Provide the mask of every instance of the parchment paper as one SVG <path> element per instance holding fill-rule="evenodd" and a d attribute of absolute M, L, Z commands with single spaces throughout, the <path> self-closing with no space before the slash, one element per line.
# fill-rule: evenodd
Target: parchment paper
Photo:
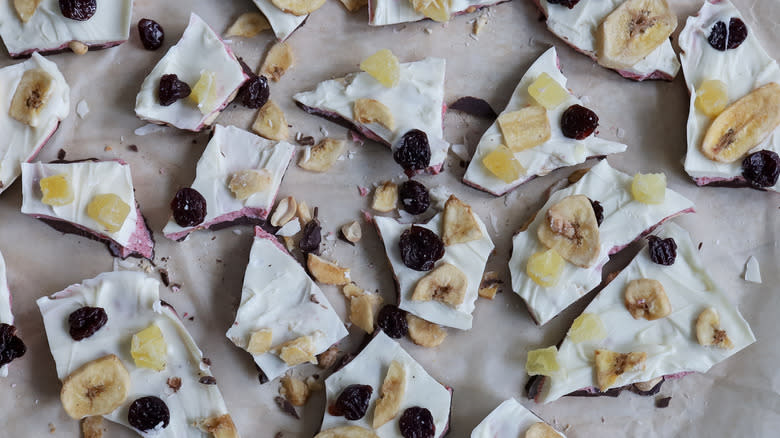
<path fill-rule="evenodd" d="M 445 25 L 428 21 L 378 28 L 368 27 L 366 9 L 349 15 L 338 1 L 331 0 L 289 39 L 297 64 L 272 88 L 272 98 L 283 108 L 295 134 L 347 138 L 345 129 L 297 110 L 290 95 L 313 87 L 320 81 L 358 70 L 359 61 L 381 48 L 391 48 L 403 62 L 436 55 L 447 59 L 446 101 L 469 95 L 485 98 L 500 112 L 525 70 L 549 45 L 556 44 L 569 85 L 601 117 L 600 136 L 628 143 L 628 152 L 608 158 L 612 165 L 628 173 L 664 170 L 672 187 L 694 201 L 698 212 L 676 220 L 691 232 L 715 280 L 740 307 L 759 341 L 708 373 L 665 383 L 661 394 L 672 396 L 669 409 L 655 409 L 653 399 L 626 393 L 617 398 L 565 398 L 541 407 L 523 398 L 523 404 L 573 437 L 667 437 L 776 436 L 780 426 L 780 357 L 778 271 L 780 228 L 779 195 L 746 189 L 697 188 L 682 170 L 688 97 L 681 75 L 673 82 L 634 83 L 600 67 L 549 34 L 531 1 L 517 0 L 490 8 L 488 24 L 476 39 L 468 35 L 479 12 L 458 17 Z M 188 318 L 185 323 L 212 364 L 214 373 L 242 437 L 311 437 L 317 431 L 324 407 L 324 392 L 315 393 L 297 420 L 281 412 L 272 401 L 278 390 L 277 382 L 260 385 L 250 356 L 223 337 L 234 318 L 252 237 L 250 227 L 196 233 L 185 243 L 168 242 L 160 232 L 170 214 L 168 204 L 176 189 L 193 181 L 196 162 L 206 145 L 208 134 L 183 133 L 170 129 L 140 137 L 133 131 L 144 124 L 133 115 L 135 96 L 144 77 L 182 33 L 191 10 L 199 14 L 220 33 L 242 12 L 256 10 L 250 0 L 135 1 L 133 24 L 145 16 L 160 21 L 166 32 L 164 47 L 155 53 L 142 50 L 134 24 L 129 41 L 120 47 L 79 56 L 69 53 L 49 57 L 59 64 L 72 88 L 72 113 L 39 157 L 43 162 L 55 159 L 61 147 L 69 158 L 120 158 L 131 163 L 138 200 L 156 235 L 156 262 L 169 271 L 172 282 L 182 284 L 180 292 L 163 289 L 160 296 Z M 487 269 L 500 271 L 505 290 L 492 301 L 478 300 L 472 331 L 450 330 L 448 339 L 437 349 L 423 349 L 404 339 L 403 345 L 435 377 L 455 389 L 450 437 L 464 437 L 505 398 L 524 395 L 526 351 L 558 342 L 584 305 L 576 305 L 541 329 L 533 324 L 520 298 L 509 291 L 506 267 L 511 247 L 510 235 L 545 201 L 544 190 L 572 171 L 567 169 L 533 181 L 499 199 L 459 183 L 465 170 L 451 153 L 444 174 L 419 178 L 430 187 L 444 185 L 473 206 L 485 221 L 498 248 Z M 0 249 L 5 255 L 18 328 L 30 351 L 11 365 L 9 378 L 0 379 L 0 437 L 78 437 L 80 428 L 60 407 L 58 382 L 35 299 L 114 268 L 114 262 L 102 244 L 58 232 L 20 213 L 21 191 L 18 182 L 0 197 Z M 342 224 L 358 218 L 371 199 L 359 197 L 358 188 L 401 175 L 388 150 L 374 143 L 349 144 L 355 158 L 338 162 L 327 174 L 313 174 L 291 166 L 279 195 L 290 195 L 318 207 L 325 231 L 336 233 Z M 355 247 L 326 239 L 328 256 L 352 268 L 352 276 L 363 288 L 379 290 L 388 302 L 395 296 L 392 278 L 374 229 L 364 223 L 364 239 Z M 745 15 L 750 32 L 755 32 L 773 58 L 780 56 L 777 34 L 780 9 L 776 1 L 733 0 Z M 444 119 L 447 140 L 473 147 L 491 122 L 449 112 Z M 270 31 L 251 39 L 233 38 L 232 48 L 252 66 L 258 66 L 273 37 Z M 217 121 L 248 128 L 256 112 L 231 106 Z M 763 285 L 745 282 L 741 277 L 750 254 L 760 261 Z M 671 1 L 683 27 L 685 17 L 698 9 L 700 1 Z M 345 300 L 336 288 L 325 286 L 324 291 L 343 317 Z M 363 335 L 354 327 L 343 349 L 354 350 Z M 136 435 L 118 426 L 108 425 L 108 436 L 122 438 Z M 91 110 L 82 120 L 74 109 L 84 99 Z M 296 370 L 302 376 L 323 372 L 312 365 Z M 2 53 L 0 65 L 15 63 Z M 122 264 L 137 269 L 137 261 Z"/>

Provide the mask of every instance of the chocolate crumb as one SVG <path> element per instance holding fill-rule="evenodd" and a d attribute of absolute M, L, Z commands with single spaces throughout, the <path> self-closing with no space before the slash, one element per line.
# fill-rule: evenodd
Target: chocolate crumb
<path fill-rule="evenodd" d="M 194 317 L 192 316 L 187 319 L 190 321 L 194 321 Z"/>
<path fill-rule="evenodd" d="M 134 152 L 138 152 L 139 149 L 138 149 L 137 145 L 133 144 L 127 147 L 130 151 Z"/>
<path fill-rule="evenodd" d="M 655 404 L 656 408 L 666 408 L 669 406 L 671 398 L 673 398 L 670 396 L 666 396 L 668 397 L 660 397 L 656 399 Z"/>
<path fill-rule="evenodd" d="M 320 303 L 315 295 L 311 294 L 313 295 L 310 295 L 310 301 L 317 304 L 321 304 Z"/>
<path fill-rule="evenodd" d="M 292 416 L 296 419 L 300 419 L 300 418 L 295 408 L 290 401 L 285 398 L 280 396 L 275 396 L 274 400 L 279 408 L 285 413 Z"/>
<path fill-rule="evenodd" d="M 207 385 L 215 385 L 217 382 L 215 377 L 211 376 L 204 376 L 199 379 L 199 383 Z"/>
<path fill-rule="evenodd" d="M 296 140 L 299 145 L 306 146 L 313 146 L 315 143 L 315 139 L 311 136 L 306 136 L 301 138 Z"/>
<path fill-rule="evenodd" d="M 166 382 L 169 388 L 170 388 L 175 392 L 176 392 L 181 388 L 181 384 L 182 384 L 181 378 L 177 377 L 169 377 Z"/>
<path fill-rule="evenodd" d="M 703 243 L 704 242 L 699 242 L 698 246 L 698 250 L 701 250 Z"/>
<path fill-rule="evenodd" d="M 161 280 L 165 287 L 169 287 L 170 285 L 169 275 L 167 270 L 160 267 L 159 272 Z"/>
<path fill-rule="evenodd" d="M 274 437 L 275 438 L 283 438 L 283 433 L 281 432 L 277 432 Z"/>
<path fill-rule="evenodd" d="M 202 362 L 208 366 L 211 366 L 212 364 L 212 363 L 211 359 L 207 357 L 203 357 L 202 360 Z"/>
<path fill-rule="evenodd" d="M 64 160 L 66 156 L 66 151 L 63 149 L 59 149 L 59 150 L 57 154 L 57 159 L 60 160 Z"/>

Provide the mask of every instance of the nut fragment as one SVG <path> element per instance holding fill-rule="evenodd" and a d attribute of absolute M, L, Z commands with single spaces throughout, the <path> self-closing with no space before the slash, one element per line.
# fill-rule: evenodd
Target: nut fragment
<path fill-rule="evenodd" d="M 346 145 L 344 141 L 330 138 L 325 138 L 315 146 L 308 148 L 298 163 L 300 167 L 306 170 L 317 172 L 324 172 L 331 168 L 343 152 Z"/>
<path fill-rule="evenodd" d="M 320 8 L 325 2 L 325 0 L 271 0 L 271 3 L 282 11 L 298 16 L 306 15 Z"/>
<path fill-rule="evenodd" d="M 658 377 L 647 381 L 634 383 L 633 385 L 638 391 L 646 392 L 650 391 L 658 385 L 663 379 L 663 377 Z"/>
<path fill-rule="evenodd" d="M 360 224 L 356 221 L 352 222 L 341 227 L 341 232 L 344 238 L 351 243 L 355 243 L 361 240 L 362 236 L 362 230 Z"/>
<path fill-rule="evenodd" d="M 422 319 L 411 314 L 407 314 L 406 317 L 408 326 L 409 336 L 414 343 L 421 346 L 431 348 L 440 345 L 445 339 L 447 335 L 446 330 L 437 324 Z"/>
<path fill-rule="evenodd" d="M 276 82 L 286 73 L 286 71 L 294 65 L 294 56 L 291 48 L 287 43 L 279 42 L 273 45 L 269 50 L 262 65 L 260 70 L 261 74 Z"/>
<path fill-rule="evenodd" d="M 537 422 L 529 427 L 524 434 L 524 438 L 560 438 L 561 436 L 555 429 L 543 422 Z"/>
<path fill-rule="evenodd" d="M 358 286 L 353 282 L 343 285 L 342 292 L 347 299 L 351 299 L 359 296 L 364 294 L 366 292 Z"/>
<path fill-rule="evenodd" d="M 584 268 L 590 267 L 597 262 L 600 251 L 599 230 L 595 213 L 588 197 L 584 195 L 571 195 L 551 206 L 546 213 L 545 221 L 539 226 L 537 233 L 539 240 L 547 247 L 553 249 L 562 257 L 571 263 Z"/>
<path fill-rule="evenodd" d="M 19 17 L 22 22 L 27 23 L 34 14 L 42 0 L 14 0 L 14 7 Z"/>
<path fill-rule="evenodd" d="M 283 112 L 270 98 L 263 107 L 261 107 L 255 120 L 252 126 L 252 130 L 259 135 L 270 140 L 286 140 L 289 135 L 289 128 Z"/>
<path fill-rule="evenodd" d="M 314 438 L 380 438 L 375 433 L 367 429 L 357 426 L 340 426 L 319 432 Z"/>
<path fill-rule="evenodd" d="M 443 223 L 443 231 L 442 240 L 446 246 L 462 243 L 466 243 L 481 239 L 483 234 L 481 229 L 470 206 L 457 198 L 452 194 L 445 204 Z"/>
<path fill-rule="evenodd" d="M 253 37 L 262 32 L 272 28 L 264 15 L 258 12 L 247 12 L 238 17 L 226 32 L 226 37 L 232 37 L 236 36 L 249 38 Z"/>
<path fill-rule="evenodd" d="M 9 111 L 9 115 L 16 120 L 32 127 L 37 127 L 40 121 L 39 117 L 51 96 L 54 88 L 55 82 L 54 78 L 47 72 L 42 69 L 38 68 L 25 71 L 14 93 Z"/>
<path fill-rule="evenodd" d="M 386 181 L 375 189 L 372 205 L 372 208 L 377 211 L 384 212 L 390 212 L 396 208 L 398 201 L 398 186 L 390 181 Z"/>
<path fill-rule="evenodd" d="M 730 349 L 734 347 L 725 330 L 720 328 L 720 319 L 716 309 L 712 308 L 706 308 L 698 317 L 696 323 L 696 334 L 699 344 L 706 346 L 713 346 L 724 349 Z"/>
<path fill-rule="evenodd" d="M 83 438 L 101 438 L 103 435 L 103 416 L 90 416 L 82 419 L 82 428 Z"/>
<path fill-rule="evenodd" d="M 297 215 L 303 224 L 310 222 L 313 218 L 310 209 L 305 201 L 299 201 L 297 208 Z"/>
<path fill-rule="evenodd" d="M 309 271 L 317 282 L 325 284 L 336 285 L 344 285 L 349 283 L 349 268 L 343 268 L 332 262 L 326 260 L 312 253 L 308 254 L 307 264 Z"/>
<path fill-rule="evenodd" d="M 83 55 L 87 53 L 89 49 L 89 47 L 85 44 L 79 41 L 71 41 L 68 45 L 69 49 L 71 49 L 71 51 L 77 55 Z"/>
<path fill-rule="evenodd" d="M 462 271 L 453 265 L 448 263 L 444 263 L 433 270 L 420 280 L 415 288 L 412 296 L 412 300 L 419 301 L 424 301 L 437 300 L 453 307 L 456 307 L 463 303 L 467 289 L 468 283 L 468 279 Z"/>
<path fill-rule="evenodd" d="M 109 414 L 124 403 L 127 397 L 131 383 L 129 373 L 119 358 L 112 354 L 94 360 L 85 364 L 73 372 L 63 380 L 60 396 L 63 407 L 71 418 L 78 419 L 88 416 Z"/>
<path fill-rule="evenodd" d="M 354 12 L 360 9 L 368 4 L 368 0 L 339 0 L 349 12 Z"/>
<path fill-rule="evenodd" d="M 213 417 L 196 422 L 197 426 L 202 430 L 210 434 L 214 438 L 240 438 L 236 427 L 232 420 L 232 418 L 229 414 L 226 414 L 215 417 Z"/>
<path fill-rule="evenodd" d="M 246 349 L 250 354 L 255 355 L 263 354 L 270 350 L 272 343 L 272 329 L 262 329 L 252 332 Z"/>
<path fill-rule="evenodd" d="M 644 369 L 647 353 L 643 352 L 619 353 L 607 350 L 601 350 L 597 349 L 595 352 L 595 366 L 597 383 L 601 392 L 605 391 L 614 385 L 618 377 L 627 372 L 640 367 Z"/>
<path fill-rule="evenodd" d="M 406 384 L 406 370 L 402 364 L 394 360 L 390 365 L 381 387 L 381 394 L 376 404 L 372 426 L 375 430 L 393 419 L 398 413 L 405 394 Z"/>
<path fill-rule="evenodd" d="M 380 295 L 376 294 L 369 294 L 365 293 L 355 297 L 350 300 L 350 321 L 364 331 L 370 334 L 374 332 L 374 325 L 375 315 L 379 307 L 382 303 L 382 299 Z"/>
<path fill-rule="evenodd" d="M 339 352 L 338 348 L 334 345 L 323 352 L 317 356 L 318 364 L 318 368 L 325 369 L 329 368 L 335 364 L 338 358 Z"/>
<path fill-rule="evenodd" d="M 478 293 L 480 297 L 492 300 L 497 293 L 502 282 L 499 278 L 498 272 L 494 271 L 486 271 L 483 276 Z"/>
<path fill-rule="evenodd" d="M 270 222 L 273 227 L 280 227 L 284 225 L 294 218 L 297 211 L 297 203 L 293 196 L 289 196 L 279 201 L 276 208 L 271 216 Z"/>
<path fill-rule="evenodd" d="M 245 169 L 232 174 L 228 186 L 235 197 L 239 200 L 244 200 L 257 193 L 262 192 L 268 189 L 272 182 L 272 176 L 268 170 L 264 169 Z"/>
<path fill-rule="evenodd" d="M 314 353 L 314 344 L 311 336 L 302 336 L 300 337 L 282 344 L 279 348 L 279 356 L 287 365 L 292 366 L 307 362 L 315 364 L 318 363 Z"/>
<path fill-rule="evenodd" d="M 395 129 L 395 121 L 393 115 L 388 107 L 376 99 L 361 98 L 355 101 L 354 106 L 354 117 L 356 121 L 363 124 L 372 123 L 377 123 L 392 131 Z"/>
<path fill-rule="evenodd" d="M 294 406 L 303 406 L 308 400 L 310 393 L 308 385 L 302 380 L 288 374 L 281 377 L 280 381 L 281 383 L 280 394 L 289 400 Z"/>
<path fill-rule="evenodd" d="M 671 305 L 663 286 L 659 281 L 652 279 L 647 279 L 643 278 L 633 280 L 626 286 L 624 299 L 626 307 L 634 319 L 638 319 L 643 318 L 651 321 L 668 316 L 671 312 Z"/>

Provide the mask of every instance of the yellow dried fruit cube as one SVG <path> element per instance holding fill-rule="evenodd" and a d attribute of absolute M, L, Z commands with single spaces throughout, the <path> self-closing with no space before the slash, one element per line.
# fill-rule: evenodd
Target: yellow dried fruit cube
<path fill-rule="evenodd" d="M 536 283 L 543 287 L 551 287 L 557 284 L 566 261 L 553 249 L 548 250 L 535 253 L 529 257 L 526 268 L 527 275 Z"/>
<path fill-rule="evenodd" d="M 246 349 L 250 354 L 255 355 L 266 353 L 271 348 L 272 342 L 272 329 L 261 329 L 251 333 L 249 341 Z"/>
<path fill-rule="evenodd" d="M 309 336 L 303 336 L 285 343 L 281 346 L 279 352 L 279 356 L 287 365 L 294 366 L 306 362 L 317 363 L 317 359 L 314 353 L 314 344 L 313 339 Z"/>
<path fill-rule="evenodd" d="M 555 109 L 570 95 L 564 87 L 563 87 L 547 73 L 542 73 L 528 88 L 528 92 L 533 99 L 548 110 Z"/>
<path fill-rule="evenodd" d="M 158 325 L 153 324 L 145 329 L 133 335 L 131 343 L 131 354 L 137 367 L 148 368 L 157 371 L 161 371 L 166 368 L 167 358 L 167 345 L 162 332 Z"/>
<path fill-rule="evenodd" d="M 68 176 L 65 173 L 52 176 L 40 179 L 40 188 L 43 196 L 41 202 L 48 205 L 55 206 L 63 206 L 71 203 L 74 199 L 74 195 L 70 185 Z"/>
<path fill-rule="evenodd" d="M 272 179 L 270 172 L 264 169 L 257 170 L 255 169 L 248 169 L 233 173 L 228 186 L 231 191 L 238 200 L 244 200 L 256 193 L 264 191 L 271 185 Z"/>
<path fill-rule="evenodd" d="M 537 375 L 542 375 L 549 376 L 558 371 L 560 368 L 557 358 L 557 349 L 554 345 L 546 348 L 529 351 L 528 354 L 526 364 L 526 371 L 530 376 Z"/>
<path fill-rule="evenodd" d="M 377 80 L 386 87 L 390 88 L 398 84 L 400 77 L 400 65 L 396 56 L 389 49 L 382 49 L 362 61 L 360 65 L 360 69 L 366 72 Z"/>
<path fill-rule="evenodd" d="M 719 80 L 704 80 L 696 91 L 695 107 L 711 118 L 718 116 L 728 105 L 728 90 L 726 84 Z"/>
<path fill-rule="evenodd" d="M 634 199 L 645 204 L 660 204 L 664 202 L 666 189 L 666 177 L 664 173 L 647 174 L 638 173 L 634 175 L 631 187 L 631 192 Z"/>
<path fill-rule="evenodd" d="M 110 232 L 115 232 L 120 230 L 130 212 L 130 206 L 126 203 L 116 194 L 101 194 L 93 197 L 87 207 L 87 215 L 104 227 Z"/>
<path fill-rule="evenodd" d="M 546 108 L 538 105 L 532 105 L 516 111 L 501 114 L 497 120 L 506 144 L 513 152 L 518 152 L 535 147 L 549 140 L 551 136 L 551 128 Z"/>
<path fill-rule="evenodd" d="M 521 175 L 525 173 L 523 166 L 516 160 L 512 151 L 506 145 L 499 145 L 495 150 L 489 153 L 483 158 L 482 163 L 493 175 L 507 183 L 511 183 L 519 179 Z"/>
<path fill-rule="evenodd" d="M 577 343 L 592 341 L 599 341 L 607 337 L 606 329 L 602 320 L 598 315 L 591 313 L 583 313 L 573 321 L 571 328 L 569 329 L 568 336 L 572 342 Z"/>
<path fill-rule="evenodd" d="M 200 78 L 192 89 L 192 91 L 189 97 L 194 103 L 196 103 L 201 113 L 206 114 L 211 113 L 217 106 L 217 76 L 215 72 L 206 70 L 202 72 Z"/>

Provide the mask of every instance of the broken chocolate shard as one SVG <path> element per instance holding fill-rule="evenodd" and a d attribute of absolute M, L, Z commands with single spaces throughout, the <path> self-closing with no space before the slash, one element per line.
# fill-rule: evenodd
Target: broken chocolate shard
<path fill-rule="evenodd" d="M 482 99 L 469 96 L 460 98 L 448 107 L 451 109 L 475 116 L 476 117 L 488 119 L 496 119 L 498 116 L 489 103 Z"/>

